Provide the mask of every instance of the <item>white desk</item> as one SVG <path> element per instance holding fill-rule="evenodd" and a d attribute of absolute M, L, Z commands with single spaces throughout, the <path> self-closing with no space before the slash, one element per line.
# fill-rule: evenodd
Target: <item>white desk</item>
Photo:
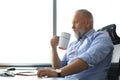
<path fill-rule="evenodd" d="M 35 70 L 31 68 L 19 68 L 17 67 L 16 69 L 17 69 L 17 70 L 14 71 L 10 71 L 10 72 L 13 72 L 15 74 L 20 72 L 27 72 L 27 73 L 22 73 L 22 74 L 27 74 L 27 76 L 24 75 L 16 75 L 14 77 L 10 77 L 10 76 L 8 77 L 8 76 L 7 77 L 4 77 L 4 76 L 0 76 L 0 80 L 78 80 L 78 79 L 70 79 L 70 78 L 40 78 L 40 77 L 38 77 L 36 75 L 37 74 L 37 70 L 36 69 Z M 0 69 L 1 71 L 6 71 L 6 69 Z M 33 73 L 28 73 L 28 72 L 33 72 Z M 18 69 L 20 69 L 19 71 Z M 22 71 L 21 69 L 23 69 Z M 26 69 L 24 70 L 24 69 Z M 21 74 L 21 73 L 20 74 Z"/>
<path fill-rule="evenodd" d="M 16 76 L 14 77 L 0 77 L 0 80 L 77 80 L 79 79 L 75 79 L 63 78 L 40 78 L 36 76 Z"/>

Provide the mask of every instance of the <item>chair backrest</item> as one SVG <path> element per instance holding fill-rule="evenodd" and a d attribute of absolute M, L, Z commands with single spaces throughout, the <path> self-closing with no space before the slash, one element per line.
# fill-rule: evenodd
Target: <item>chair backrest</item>
<path fill-rule="evenodd" d="M 119 65 L 120 61 L 120 37 L 117 35 L 116 30 L 116 25 L 115 24 L 111 24 L 109 25 L 108 25 L 98 30 L 99 31 L 104 31 L 110 36 L 112 41 L 114 45 L 114 47 L 112 59 L 111 66 L 108 72 L 108 80 L 120 80 L 117 78 L 119 78 L 119 74 L 120 70 L 119 67 L 120 69 L 120 63 Z"/>
<path fill-rule="evenodd" d="M 108 25 L 98 30 L 99 31 L 106 31 L 110 34 L 109 35 L 111 38 L 114 45 L 119 44 L 120 44 L 120 37 L 117 35 L 116 30 L 116 25 L 115 24 L 112 24 Z"/>

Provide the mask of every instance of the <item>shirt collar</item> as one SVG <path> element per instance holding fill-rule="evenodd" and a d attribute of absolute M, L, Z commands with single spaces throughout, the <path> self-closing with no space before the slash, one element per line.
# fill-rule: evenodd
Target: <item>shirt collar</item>
<path fill-rule="evenodd" d="M 94 35 L 92 34 L 96 31 L 93 29 L 92 29 L 88 31 L 84 36 L 88 37 L 89 36 Z"/>
<path fill-rule="evenodd" d="M 95 29 L 92 29 L 88 31 L 82 38 L 82 39 L 86 39 L 85 38 L 90 36 L 93 35 L 94 31 L 95 33 Z M 81 39 L 80 38 L 80 40 L 81 40 Z"/>

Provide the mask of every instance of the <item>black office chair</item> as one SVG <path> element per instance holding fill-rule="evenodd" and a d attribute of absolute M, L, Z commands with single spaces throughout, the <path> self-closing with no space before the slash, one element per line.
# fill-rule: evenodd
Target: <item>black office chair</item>
<path fill-rule="evenodd" d="M 113 54 L 111 65 L 108 72 L 108 80 L 119 80 L 120 71 L 119 67 L 120 69 L 120 38 L 116 33 L 116 25 L 115 24 L 112 24 L 108 25 L 98 30 L 99 31 L 104 31 L 108 33 L 111 38 L 112 41 L 114 45 L 114 49 Z M 117 59 L 117 61 L 113 61 L 115 60 L 116 57 Z"/>

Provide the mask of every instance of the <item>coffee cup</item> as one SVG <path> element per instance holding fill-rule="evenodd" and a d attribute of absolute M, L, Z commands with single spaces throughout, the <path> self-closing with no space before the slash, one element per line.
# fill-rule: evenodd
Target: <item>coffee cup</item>
<path fill-rule="evenodd" d="M 72 36 L 70 34 L 66 32 L 62 32 L 60 36 L 58 45 L 59 49 L 66 50 L 70 40 L 70 36 Z"/>

